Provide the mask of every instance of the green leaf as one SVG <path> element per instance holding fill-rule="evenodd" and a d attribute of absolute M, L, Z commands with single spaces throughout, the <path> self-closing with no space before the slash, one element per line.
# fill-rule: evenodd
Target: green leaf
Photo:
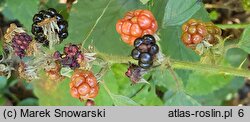
<path fill-rule="evenodd" d="M 216 74 L 205 72 L 193 72 L 189 77 L 188 81 L 187 82 L 186 88 L 185 88 L 187 93 L 191 95 L 206 95 L 215 91 L 223 87 L 228 84 L 232 80 L 232 76 L 230 76 L 222 74 Z"/>
<path fill-rule="evenodd" d="M 17 106 L 37 106 L 38 104 L 38 100 L 34 98 L 27 98 L 23 100 L 19 102 L 18 102 Z"/>
<path fill-rule="evenodd" d="M 7 0 L 0 0 L 0 11 L 1 13 L 4 8 L 6 4 L 5 5 L 6 1 Z"/>
<path fill-rule="evenodd" d="M 99 93 L 98 94 L 96 98 L 95 99 L 96 105 L 101 106 L 112 106 L 114 104 L 112 99 L 108 92 L 105 89 L 101 83 L 100 83 Z M 114 94 L 118 94 L 118 88 L 119 90 L 116 79 L 114 78 L 114 74 L 110 71 L 108 71 L 104 76 L 101 81 L 102 83 L 102 80 L 104 80 L 103 82 L 105 82 L 106 86 L 109 88 L 110 92 Z"/>
<path fill-rule="evenodd" d="M 222 103 L 227 100 L 229 100 L 225 98 L 231 94 L 233 97 L 236 92 L 237 94 L 237 92 L 244 84 L 244 78 L 240 77 L 235 77 L 234 79 L 230 81 L 230 83 L 226 85 L 222 88 L 218 90 L 214 91 L 214 92 L 207 95 L 197 96 L 191 96 L 194 98 L 200 103 L 203 105 L 208 106 L 212 106 L 210 105 L 214 106 L 223 105 Z M 231 97 L 230 101 L 232 99 Z"/>
<path fill-rule="evenodd" d="M 188 95 L 181 91 L 179 91 L 175 93 L 170 99 L 166 100 L 166 101 L 165 105 L 170 106 L 200 106 L 200 103 L 199 103 L 194 99 Z"/>
<path fill-rule="evenodd" d="M 152 79 L 154 83 L 158 86 L 161 86 L 170 90 L 174 90 L 173 91 L 177 90 L 177 86 L 176 82 L 177 82 L 174 77 L 170 72 L 168 69 L 163 69 L 165 70 L 155 70 L 152 74 Z M 177 76 L 177 78 L 180 83 L 181 84 L 179 84 L 181 88 L 183 84 L 181 79 Z"/>
<path fill-rule="evenodd" d="M 113 73 L 116 80 L 115 82 L 118 84 L 118 94 L 120 94 L 126 96 L 132 97 L 133 100 L 141 105 L 161 105 L 163 104 L 159 97 L 157 96 L 155 92 L 154 83 L 152 83 L 152 87 L 150 90 L 150 86 L 149 86 L 146 84 L 141 84 L 131 85 L 131 81 L 126 77 L 125 73 L 127 70 L 128 65 L 118 64 L 113 64 L 111 68 Z"/>
<path fill-rule="evenodd" d="M 7 100 L 6 99 L 4 96 L 3 97 L 1 93 L 0 96 L 0 106 L 1 106 L 5 105 Z"/>
<path fill-rule="evenodd" d="M 141 0 L 139 1 L 143 3 L 141 4 L 146 4 L 151 0 Z"/>
<path fill-rule="evenodd" d="M 14 18 L 20 21 L 24 26 L 24 28 L 25 28 L 29 31 L 31 30 L 31 26 L 33 22 L 32 23 L 32 19 L 35 13 L 37 13 L 38 8 L 39 0 L 7 0 L 6 3 L 7 3 L 7 7 L 10 9 L 12 14 Z"/>
<path fill-rule="evenodd" d="M 125 96 L 119 95 L 111 94 L 111 96 L 113 99 L 114 105 L 117 106 L 140 106 L 140 105 L 131 99 Z"/>
<path fill-rule="evenodd" d="M 163 102 L 159 96 L 157 96 L 156 91 L 155 84 L 151 83 L 151 86 L 148 86 L 148 85 L 142 89 L 139 93 L 135 94 L 137 95 L 132 98 L 132 99 L 138 103 L 145 106 L 159 106 L 163 105 Z"/>
<path fill-rule="evenodd" d="M 250 11 L 250 0 L 241 0 L 241 2 L 243 7 L 246 11 Z"/>
<path fill-rule="evenodd" d="M 244 50 L 237 48 L 233 48 L 229 50 L 228 50 L 224 58 L 234 67 L 239 67 L 241 64 L 246 58 L 248 54 L 248 52 L 247 54 Z M 248 67 L 244 65 L 243 65 L 243 67 Z M 247 66 L 247 61 L 245 63 Z"/>
<path fill-rule="evenodd" d="M 120 64 L 116 64 L 112 65 L 111 69 L 114 75 L 114 77 L 118 86 L 118 94 L 121 94 L 126 96 L 130 96 L 132 95 L 140 89 L 143 85 L 144 84 L 131 85 L 131 81 L 130 80 L 125 74 L 126 70 L 127 72 L 128 65 Z"/>
<path fill-rule="evenodd" d="M 130 47 L 122 41 L 121 42 L 120 35 L 116 32 L 116 28 L 115 28 L 117 20 L 123 17 L 126 12 L 133 9 L 137 9 L 142 7 L 142 6 L 139 0 L 121 0 L 123 1 L 117 0 L 97 0 L 93 1 L 83 0 L 79 0 L 72 8 L 69 19 L 69 37 L 63 43 L 72 43 L 81 44 L 86 39 L 85 47 L 88 47 L 89 44 L 93 44 L 99 51 L 111 54 L 128 55 L 132 48 Z M 111 2 L 109 5 L 109 1 Z"/>
<path fill-rule="evenodd" d="M 197 1 L 198 0 L 168 0 L 167 7 L 166 5 L 164 19 L 163 23 L 163 27 L 166 28 L 168 26 L 179 25 L 191 18 L 195 13 L 199 11 L 202 6 L 202 3 Z M 184 3 L 186 4 L 183 4 Z"/>
<path fill-rule="evenodd" d="M 7 78 L 3 76 L 0 76 L 0 94 L 5 87 L 7 83 Z"/>
<path fill-rule="evenodd" d="M 239 47 L 240 48 L 247 52 L 248 53 L 250 53 L 250 33 L 249 35 L 250 31 L 250 26 L 249 26 L 246 28 L 245 29 L 242 35 L 241 36 L 240 42 L 238 43 Z"/>
<path fill-rule="evenodd" d="M 56 106 L 54 105 L 61 106 L 80 106 L 84 104 L 78 100 L 74 98 L 70 95 L 70 91 L 69 84 L 70 79 L 66 78 L 62 81 L 51 81 L 45 78 L 47 77 L 44 74 L 43 79 L 35 81 L 32 81 L 32 82 L 34 86 L 34 91 L 35 95 L 40 99 L 38 99 L 39 105 L 50 106 Z"/>

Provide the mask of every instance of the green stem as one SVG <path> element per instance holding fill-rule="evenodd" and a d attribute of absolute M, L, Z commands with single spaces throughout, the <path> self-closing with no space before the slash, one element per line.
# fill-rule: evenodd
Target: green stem
<path fill-rule="evenodd" d="M 130 63 L 135 63 L 137 62 L 130 57 L 128 55 L 127 57 L 125 56 L 109 55 L 104 53 L 99 52 L 98 51 L 96 56 L 99 57 L 104 60 L 109 62 L 110 64 L 121 63 L 125 63 L 132 62 Z"/>
<path fill-rule="evenodd" d="M 184 61 L 170 60 L 170 63 L 169 62 L 167 58 L 163 61 L 164 67 L 165 65 L 167 69 L 168 68 L 170 64 L 171 66 L 174 70 L 175 69 L 196 70 L 194 71 L 205 71 L 213 73 L 222 73 L 235 76 L 250 77 L 250 71 L 248 70 L 241 69 L 230 67 L 221 66 L 217 65 L 206 64 L 202 64 L 198 62 L 190 62 Z M 134 63 L 136 64 L 137 62 L 131 58 L 130 57 L 118 56 L 114 56 L 103 53 L 99 53 L 98 51 L 97 56 L 107 61 L 112 64 L 119 63 L 127 63 L 129 62 Z"/>
<path fill-rule="evenodd" d="M 222 29 L 242 29 L 247 28 L 250 24 L 250 23 L 245 23 L 241 24 L 217 24 L 215 25 Z"/>
<path fill-rule="evenodd" d="M 173 60 L 171 62 L 172 67 L 176 69 L 184 69 L 189 70 L 204 71 L 216 73 L 222 73 L 235 76 L 250 77 L 250 71 L 242 69 L 235 68 L 229 67 L 220 66 L 216 65 L 203 64 L 190 62 L 181 61 L 177 61 Z"/>

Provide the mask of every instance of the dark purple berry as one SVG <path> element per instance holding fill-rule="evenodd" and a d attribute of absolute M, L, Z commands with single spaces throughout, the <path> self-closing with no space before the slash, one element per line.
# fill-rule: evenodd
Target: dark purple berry
<path fill-rule="evenodd" d="M 138 60 L 140 56 L 141 52 L 140 54 L 140 51 L 135 48 L 135 49 L 132 50 L 131 55 L 133 59 Z"/>
<path fill-rule="evenodd" d="M 33 22 L 36 23 L 41 22 L 43 19 L 43 15 L 41 14 L 35 14 L 33 18 Z"/>
<path fill-rule="evenodd" d="M 60 59 L 61 57 L 61 55 L 59 51 L 56 51 L 53 56 L 55 59 Z"/>
<path fill-rule="evenodd" d="M 79 47 L 78 49 L 77 45 L 71 45 L 69 46 L 64 48 L 64 53 L 68 55 L 66 56 L 72 57 L 76 55 L 77 53 L 78 51 L 79 53 Z"/>
<path fill-rule="evenodd" d="M 13 37 L 12 41 L 12 45 L 11 45 L 15 53 L 15 55 L 21 57 L 19 58 L 23 58 L 25 56 L 25 52 L 28 48 L 29 47 L 29 43 L 32 41 L 32 37 L 25 33 L 18 33 Z"/>
<path fill-rule="evenodd" d="M 60 57 L 56 60 L 60 61 L 63 66 L 66 67 L 66 66 L 72 68 L 70 69 L 74 69 L 80 67 L 80 66 L 79 62 L 83 61 L 84 57 L 80 50 L 78 46 L 73 44 L 69 44 L 71 45 L 64 47 L 64 51 L 63 54 L 59 54 L 61 53 L 59 52 L 58 51 L 54 53 L 54 57 Z"/>
<path fill-rule="evenodd" d="M 159 52 L 159 48 L 158 45 L 155 44 L 151 46 L 149 52 L 151 55 L 154 55 L 158 53 Z"/>
<path fill-rule="evenodd" d="M 149 45 L 153 44 L 157 43 L 156 42 L 155 38 L 151 35 L 145 35 L 143 36 L 144 42 L 144 43 Z"/>
<path fill-rule="evenodd" d="M 143 63 L 139 61 L 139 66 L 144 69 L 149 69 L 152 65 L 152 63 Z"/>
<path fill-rule="evenodd" d="M 148 64 L 153 62 L 153 57 L 148 53 L 141 53 L 140 58 L 139 56 L 139 61 L 143 63 L 147 63 Z"/>
<path fill-rule="evenodd" d="M 143 38 L 137 38 L 134 42 L 134 47 L 138 47 L 144 42 Z"/>

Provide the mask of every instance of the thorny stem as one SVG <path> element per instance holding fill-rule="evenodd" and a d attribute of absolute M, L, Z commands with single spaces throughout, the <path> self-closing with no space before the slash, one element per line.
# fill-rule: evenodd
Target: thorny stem
<path fill-rule="evenodd" d="M 110 4 L 112 0 L 110 0 L 106 6 L 103 10 L 101 14 L 98 18 L 93 26 L 86 37 L 83 41 L 81 47 L 82 48 L 83 48 L 85 43 L 92 33 L 99 22 L 105 13 Z"/>
<path fill-rule="evenodd" d="M 227 75 L 239 76 L 246 77 L 250 77 L 250 71 L 244 69 L 240 69 L 231 67 L 227 67 L 218 65 L 204 64 L 197 62 L 180 61 L 176 60 L 170 60 L 166 58 L 165 58 L 163 62 L 164 62 L 163 64 L 167 69 L 170 65 L 173 69 L 182 69 L 200 71 L 204 71 L 214 73 L 221 73 Z M 131 58 L 127 57 L 119 56 L 114 56 L 98 52 L 97 55 L 98 56 L 112 64 L 119 63 L 126 63 L 130 62 L 135 63 L 137 62 Z M 170 62 L 172 63 L 169 63 Z"/>
<path fill-rule="evenodd" d="M 185 69 L 190 70 L 205 71 L 215 73 L 222 73 L 228 75 L 239 76 L 246 77 L 250 77 L 250 71 L 242 69 L 235 68 L 229 67 L 220 66 L 216 65 L 203 64 L 190 62 L 181 61 L 171 60 L 171 64 L 173 68 L 178 69 Z"/>

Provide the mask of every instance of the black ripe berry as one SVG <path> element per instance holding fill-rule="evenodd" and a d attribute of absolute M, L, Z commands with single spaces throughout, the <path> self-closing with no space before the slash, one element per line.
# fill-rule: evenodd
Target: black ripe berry
<path fill-rule="evenodd" d="M 32 26 L 32 32 L 31 30 L 32 34 L 37 35 L 39 33 L 43 32 L 42 27 L 38 26 L 37 24 L 33 23 Z"/>
<path fill-rule="evenodd" d="M 136 48 L 132 50 L 131 55 L 133 59 L 138 60 L 140 56 L 141 52 L 137 49 Z"/>
<path fill-rule="evenodd" d="M 158 45 L 155 44 L 151 46 L 149 52 L 151 55 L 154 55 L 158 53 L 159 52 L 159 48 Z"/>
<path fill-rule="evenodd" d="M 42 10 L 38 12 L 39 14 L 43 15 L 47 12 L 44 10 Z"/>
<path fill-rule="evenodd" d="M 68 37 L 68 22 L 64 20 L 63 16 L 58 13 L 55 9 L 51 8 L 50 8 L 46 10 L 42 10 L 37 13 L 39 14 L 35 14 L 33 18 L 32 30 L 31 31 L 35 36 L 36 41 L 43 44 L 45 46 L 49 46 L 50 41 L 55 41 L 55 40 L 48 40 L 49 36 L 49 34 L 44 34 L 44 28 L 48 30 L 54 28 L 52 31 L 56 33 L 54 34 L 59 37 L 56 40 L 58 42 L 60 43 L 61 42 Z M 51 27 L 46 25 L 58 26 L 56 27 Z M 50 24 L 50 22 L 53 23 L 55 23 L 54 24 Z M 46 20 L 46 21 L 44 24 L 43 22 Z M 55 25 L 56 22 L 57 25 Z M 54 37 L 56 36 L 51 36 Z M 59 41 L 58 39 L 59 38 Z"/>
<path fill-rule="evenodd" d="M 59 22 L 63 21 L 63 16 L 59 14 L 56 14 L 55 16 L 57 21 Z"/>
<path fill-rule="evenodd" d="M 59 38 L 62 39 L 66 39 L 68 35 L 68 34 L 67 30 L 66 32 L 59 33 Z"/>
<path fill-rule="evenodd" d="M 43 43 L 46 39 L 45 35 L 43 33 L 39 33 L 35 36 L 35 40 L 39 42 L 39 43 Z"/>
<path fill-rule="evenodd" d="M 153 62 L 153 57 L 148 53 L 142 53 L 139 58 L 139 61 L 142 63 L 149 64 Z"/>
<path fill-rule="evenodd" d="M 139 61 L 139 66 L 144 69 L 149 69 L 152 65 L 152 63 L 143 63 Z"/>
<path fill-rule="evenodd" d="M 155 44 L 156 42 L 155 38 L 151 35 L 144 35 L 143 37 L 145 45 L 146 44 L 150 44 L 148 45 L 152 44 Z"/>
<path fill-rule="evenodd" d="M 61 21 L 63 22 L 58 22 L 59 32 L 66 32 L 68 27 L 68 25 L 67 21 Z"/>
<path fill-rule="evenodd" d="M 137 38 L 134 42 L 134 47 L 138 47 L 144 42 L 143 38 Z"/>
<path fill-rule="evenodd" d="M 52 16 L 49 12 L 45 12 L 43 15 L 43 16 L 45 19 L 48 18 L 52 18 Z"/>
<path fill-rule="evenodd" d="M 33 22 L 35 23 L 40 22 L 44 19 L 42 14 L 35 14 L 33 18 Z"/>
<path fill-rule="evenodd" d="M 136 60 L 140 60 L 138 62 L 139 67 L 144 68 L 142 69 L 147 69 L 151 67 L 153 65 L 153 61 L 156 56 L 155 55 L 159 52 L 159 48 L 154 37 L 155 36 L 149 35 L 145 35 L 141 38 L 137 38 L 134 42 L 134 48 L 131 53 L 132 58 Z"/>
<path fill-rule="evenodd" d="M 57 12 L 54 8 L 50 8 L 49 7 L 48 12 L 51 16 L 55 16 L 57 13 Z"/>

